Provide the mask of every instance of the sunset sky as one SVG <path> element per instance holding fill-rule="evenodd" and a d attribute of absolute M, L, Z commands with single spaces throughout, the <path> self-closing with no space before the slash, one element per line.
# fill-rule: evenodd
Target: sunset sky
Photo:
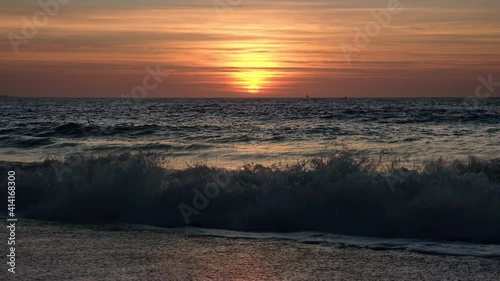
<path fill-rule="evenodd" d="M 23 34 L 24 18 L 33 24 L 33 15 L 44 11 L 38 4 L 38 0 L 2 0 L 0 4 L 0 30 L 4 37 L 0 44 L 0 95 L 43 97 L 120 97 L 143 83 L 147 67 L 155 68 L 159 65 L 171 74 L 157 87 L 147 92 L 147 97 L 305 97 L 446 97 L 474 95 L 479 76 L 493 75 L 495 81 L 500 81 L 500 0 L 399 0 L 402 10 L 387 10 L 388 4 L 399 2 L 392 0 L 216 0 L 142 0 L 72 0 L 59 7 L 59 12 L 48 18 L 46 25 L 40 25 L 35 35 L 18 46 L 18 54 L 11 43 L 13 36 L 18 40 Z M 375 22 L 374 16 L 389 13 L 391 18 L 384 27 Z M 350 63 L 346 58 L 345 49 L 351 50 Z M 367 25 L 371 26 L 371 36 L 364 31 Z M 369 43 L 354 40 L 369 37 Z"/>

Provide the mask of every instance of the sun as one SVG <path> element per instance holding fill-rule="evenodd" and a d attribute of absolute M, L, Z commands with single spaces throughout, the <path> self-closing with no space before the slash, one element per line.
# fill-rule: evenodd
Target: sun
<path fill-rule="evenodd" d="M 259 93 L 260 89 L 260 86 L 255 84 L 251 84 L 253 85 L 249 85 L 247 88 L 249 93 Z"/>
<path fill-rule="evenodd" d="M 245 91 L 251 94 L 257 94 L 262 92 L 267 89 L 272 88 L 274 84 L 273 80 L 277 75 L 277 70 L 278 66 L 277 62 L 273 60 L 273 55 L 262 46 L 257 44 L 254 45 L 238 44 L 230 47 L 245 50 L 231 55 L 227 59 L 226 66 L 232 68 L 233 72 L 231 73 L 233 86 L 236 91 Z"/>
<path fill-rule="evenodd" d="M 237 72 L 235 75 L 237 79 L 237 83 L 241 88 L 245 88 L 249 93 L 259 93 L 262 86 L 266 83 L 266 79 L 270 77 L 270 74 L 265 71 L 259 70 L 252 70 L 250 71 L 245 71 Z"/>

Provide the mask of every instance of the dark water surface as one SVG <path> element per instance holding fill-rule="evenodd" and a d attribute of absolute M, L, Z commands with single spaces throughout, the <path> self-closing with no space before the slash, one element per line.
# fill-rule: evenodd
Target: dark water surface
<path fill-rule="evenodd" d="M 389 158 L 402 157 L 417 161 L 443 156 L 457 158 L 463 158 L 472 155 L 488 159 L 500 157 L 500 99 L 486 99 L 473 106 L 461 99 L 158 99 L 136 100 L 114 99 L 0 99 L 0 160 L 13 161 L 35 161 L 76 152 L 87 154 L 102 154 L 118 152 L 145 151 L 166 155 L 173 166 L 185 166 L 185 162 L 200 161 L 216 166 L 233 167 L 252 162 L 268 164 L 328 155 L 334 149 L 345 146 L 364 155 L 385 155 Z"/>

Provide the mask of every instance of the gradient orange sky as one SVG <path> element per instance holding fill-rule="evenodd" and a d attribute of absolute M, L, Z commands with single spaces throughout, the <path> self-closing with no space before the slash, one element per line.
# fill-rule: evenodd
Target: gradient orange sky
<path fill-rule="evenodd" d="M 42 11 L 37 0 L 3 0 L 0 4 L 0 29 L 4 39 L 0 43 L 0 95 L 42 97 L 119 97 L 142 83 L 146 67 L 159 65 L 171 73 L 159 87 L 147 93 L 147 97 L 305 97 L 441 97 L 472 96 L 478 83 L 477 77 L 492 74 L 495 81 L 500 81 L 500 0 L 467 1 L 463 0 L 399 0 L 403 9 L 397 14 L 393 14 L 389 25 L 381 28 L 379 34 L 370 37 L 370 42 L 351 58 L 351 62 L 346 61 L 342 46 L 355 46 L 355 35 L 373 19 L 372 13 L 383 13 L 391 0 L 330 0 L 305 1 L 240 0 L 217 0 L 219 4 L 226 3 L 226 8 L 215 8 L 213 0 L 176 1 L 74 0 L 60 7 L 59 13 L 50 18 L 46 25 L 38 27 L 38 33 L 25 44 L 19 46 L 19 53 L 15 53 L 9 39 L 9 34 L 22 35 L 23 17 L 31 21 L 35 13 Z"/>

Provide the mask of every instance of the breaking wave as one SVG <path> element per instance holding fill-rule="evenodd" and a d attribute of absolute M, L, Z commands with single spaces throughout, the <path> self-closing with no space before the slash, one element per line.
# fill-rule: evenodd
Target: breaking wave
<path fill-rule="evenodd" d="M 181 170 L 168 169 L 162 160 L 150 154 L 127 154 L 100 156 L 86 156 L 81 159 L 47 160 L 41 163 L 0 163 L 0 172 L 5 175 L 8 170 L 16 170 L 17 211 L 26 218 L 80 222 L 112 221 L 168 227 L 192 226 L 245 231 L 288 232 L 313 231 L 363 236 L 382 237 L 418 238 L 500 244 L 500 161 L 470 158 L 468 162 L 432 160 L 419 167 L 404 167 L 397 161 L 387 164 L 366 158 L 353 157 L 348 151 L 341 151 L 328 159 L 317 159 L 270 166 L 248 165 L 232 170 L 197 165 Z M 2 210 L 6 209 L 6 202 L 0 201 Z"/>

